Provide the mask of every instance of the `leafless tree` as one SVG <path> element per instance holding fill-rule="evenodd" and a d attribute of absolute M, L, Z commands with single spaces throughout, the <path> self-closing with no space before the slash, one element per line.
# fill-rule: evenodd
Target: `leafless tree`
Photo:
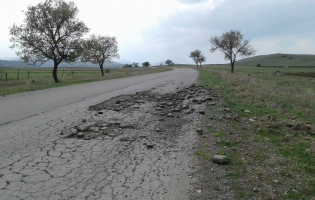
<path fill-rule="evenodd" d="M 169 67 L 170 69 L 170 67 L 173 63 L 172 60 L 168 59 L 165 61 L 165 65 L 166 63 Z"/>
<path fill-rule="evenodd" d="M 230 31 L 225 33 L 221 36 L 217 36 L 210 38 L 210 42 L 212 45 L 210 50 L 212 53 L 219 49 L 224 55 L 226 59 L 230 61 L 231 65 L 231 73 L 234 73 L 234 67 L 237 55 L 239 54 L 241 56 L 245 57 L 253 55 L 257 52 L 256 51 L 253 47 L 250 46 L 250 41 L 248 40 L 243 40 L 243 36 L 239 30 L 232 30 Z"/>
<path fill-rule="evenodd" d="M 201 55 L 198 60 L 200 66 L 202 69 L 202 63 L 205 62 L 206 62 L 206 57 L 203 55 Z"/>
<path fill-rule="evenodd" d="M 10 28 L 10 35 L 12 36 L 10 40 L 14 44 L 9 48 L 17 48 L 20 50 L 16 54 L 25 62 L 33 64 L 42 64 L 53 59 L 54 65 L 52 73 L 55 82 L 58 83 L 57 70 L 60 63 L 63 62 L 71 63 L 76 61 L 82 53 L 80 42 L 82 36 L 89 31 L 85 24 L 77 19 L 78 9 L 72 1 L 68 3 L 62 0 L 45 0 L 45 1 L 34 6 L 29 6 L 25 12 L 26 17 L 23 24 L 19 26 L 15 24 Z"/>
<path fill-rule="evenodd" d="M 198 65 L 200 57 L 203 56 L 202 52 L 200 50 L 196 50 L 191 52 L 190 53 L 189 57 L 193 59 L 193 60 L 196 64 L 197 68 L 200 67 Z"/>
<path fill-rule="evenodd" d="M 116 39 L 116 37 L 103 36 L 99 36 L 91 35 L 91 37 L 83 42 L 84 51 L 82 55 L 82 62 L 90 62 L 94 64 L 98 64 L 101 70 L 102 76 L 104 76 L 103 66 L 105 62 L 105 61 L 109 60 L 109 61 L 113 59 L 114 58 L 119 58 L 118 49 L 118 45 Z"/>

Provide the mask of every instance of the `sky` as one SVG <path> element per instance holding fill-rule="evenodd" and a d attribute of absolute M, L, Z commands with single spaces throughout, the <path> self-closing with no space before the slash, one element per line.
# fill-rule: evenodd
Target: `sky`
<path fill-rule="evenodd" d="M 118 43 L 120 58 L 133 62 L 141 62 L 159 63 L 170 59 L 177 63 L 194 64 L 188 54 L 195 49 L 201 50 L 207 58 L 207 63 L 228 63 L 220 52 L 210 53 L 211 46 L 209 39 L 214 36 L 219 36 L 230 30 L 240 30 L 245 39 L 249 39 L 251 44 L 257 51 L 256 55 L 261 55 L 277 53 L 308 54 L 315 54 L 315 0 L 309 0 L 181 0 L 73 0 L 79 10 L 78 18 L 84 22 L 90 29 L 90 33 L 84 37 L 88 37 L 90 34 L 116 36 Z M 29 5 L 35 5 L 44 0 L 0 0 L 0 59 L 16 57 L 15 50 L 10 49 L 10 41 L 9 29 L 14 23 L 18 25 L 22 24 L 25 17 L 24 12 Z"/>

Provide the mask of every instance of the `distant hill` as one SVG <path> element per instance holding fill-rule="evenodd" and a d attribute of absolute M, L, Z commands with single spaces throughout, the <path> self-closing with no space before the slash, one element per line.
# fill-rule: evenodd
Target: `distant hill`
<path fill-rule="evenodd" d="M 257 66 L 258 63 L 262 66 L 315 66 L 315 55 L 299 54 L 284 54 L 278 53 L 280 54 L 274 54 L 257 56 L 243 59 L 236 61 L 236 65 L 239 66 Z"/>
<path fill-rule="evenodd" d="M 38 66 L 30 65 L 25 63 L 21 61 L 11 60 L 0 60 L 0 67 L 17 68 L 29 68 L 48 67 L 53 67 L 53 62 L 51 61 L 49 61 L 42 65 Z M 69 64 L 67 63 L 62 63 L 58 66 L 61 67 L 96 67 L 98 68 L 99 66 L 95 64 L 89 63 L 76 62 L 76 63 Z M 118 62 L 112 61 L 110 62 L 106 62 L 104 65 L 104 67 L 111 68 L 122 68 L 123 66 L 124 65 Z"/>

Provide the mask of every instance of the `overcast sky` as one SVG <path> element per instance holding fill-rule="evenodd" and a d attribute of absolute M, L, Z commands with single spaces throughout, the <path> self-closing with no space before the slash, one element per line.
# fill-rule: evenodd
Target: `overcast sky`
<path fill-rule="evenodd" d="M 221 52 L 211 53 L 209 39 L 213 36 L 220 35 L 232 29 L 237 29 L 241 31 L 246 39 L 250 39 L 252 45 L 257 51 L 256 55 L 260 55 L 276 53 L 309 54 L 315 54 L 315 0 L 309 0 L 182 0 L 73 0 L 80 10 L 78 17 L 91 29 L 90 33 L 102 35 L 116 36 L 118 40 L 120 58 L 135 62 L 145 62 L 155 63 L 171 59 L 177 63 L 194 63 L 188 56 L 189 52 L 198 49 L 202 50 L 207 58 L 207 63 L 226 63 Z M 0 59 L 16 56 L 13 50 L 9 50 L 10 42 L 9 27 L 15 23 L 19 25 L 23 22 L 25 16 L 22 10 L 26 10 L 29 5 L 35 5 L 43 0 L 0 0 Z"/>

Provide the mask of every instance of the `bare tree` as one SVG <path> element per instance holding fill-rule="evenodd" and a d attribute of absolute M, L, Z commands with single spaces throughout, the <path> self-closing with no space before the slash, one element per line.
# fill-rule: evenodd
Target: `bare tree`
<path fill-rule="evenodd" d="M 85 24 L 77 19 L 78 9 L 72 1 L 68 3 L 62 0 L 45 0 L 45 1 L 35 6 L 29 6 L 25 12 L 26 18 L 21 26 L 13 25 L 10 29 L 10 35 L 12 36 L 10 40 L 13 44 L 10 48 L 17 48 L 20 50 L 16 54 L 25 62 L 33 64 L 42 64 L 53 59 L 54 65 L 52 73 L 55 82 L 58 83 L 57 70 L 58 67 L 61 62 L 71 63 L 76 61 L 82 52 L 82 49 L 80 45 L 80 40 L 83 35 L 89 31 Z"/>
<path fill-rule="evenodd" d="M 201 55 L 198 60 L 200 66 L 202 69 L 202 63 L 205 62 L 206 62 L 206 57 L 203 55 Z"/>
<path fill-rule="evenodd" d="M 149 62 L 145 62 L 142 64 L 144 68 L 145 66 L 146 68 L 150 66 L 150 63 Z"/>
<path fill-rule="evenodd" d="M 193 59 L 193 60 L 196 64 L 197 68 L 200 67 L 198 65 L 200 57 L 203 55 L 201 51 L 200 50 L 196 50 L 191 52 L 190 53 L 189 57 Z"/>
<path fill-rule="evenodd" d="M 165 65 L 166 63 L 169 67 L 169 69 L 172 64 L 173 64 L 172 60 L 169 59 L 165 61 Z"/>
<path fill-rule="evenodd" d="M 114 58 L 119 58 L 118 49 L 118 45 L 116 39 L 116 37 L 103 36 L 99 36 L 91 35 L 91 37 L 83 42 L 84 52 L 82 55 L 82 61 L 85 62 L 90 62 L 94 64 L 98 64 L 101 70 L 102 76 L 104 76 L 103 66 L 106 60 L 111 60 Z"/>
<path fill-rule="evenodd" d="M 239 54 L 241 56 L 245 57 L 250 56 L 255 54 L 256 52 L 253 47 L 251 47 L 249 43 L 251 41 L 247 40 L 243 40 L 243 36 L 239 30 L 232 30 L 230 31 L 225 33 L 221 36 L 217 36 L 210 38 L 210 42 L 212 45 L 210 50 L 212 53 L 219 49 L 224 54 L 225 58 L 226 59 L 230 61 L 231 65 L 231 73 L 234 73 L 234 67 L 237 55 Z"/>

